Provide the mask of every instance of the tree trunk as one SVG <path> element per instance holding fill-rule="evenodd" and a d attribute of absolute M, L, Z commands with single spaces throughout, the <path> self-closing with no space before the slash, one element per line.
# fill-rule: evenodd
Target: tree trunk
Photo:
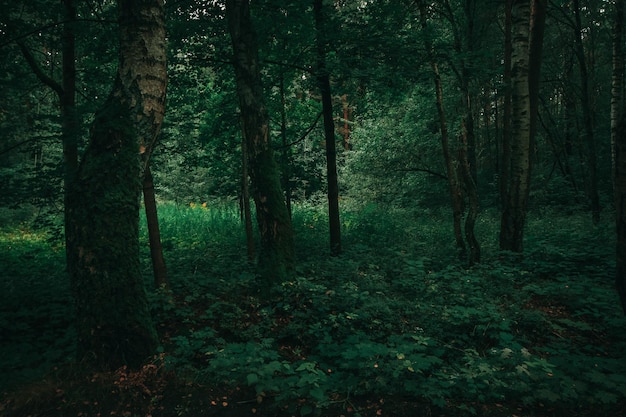
<path fill-rule="evenodd" d="M 512 86 L 511 167 L 504 208 L 501 219 L 500 242 L 500 249 L 518 252 L 523 252 L 523 237 L 530 183 L 530 106 L 528 77 L 529 73 L 529 5 L 527 0 L 513 0 L 511 12 L 512 24 L 512 67 L 511 72 Z"/>
<path fill-rule="evenodd" d="M 615 145 L 618 134 L 619 123 L 623 108 L 623 100 L 624 70 L 623 34 L 624 6 L 624 0 L 616 0 L 615 7 L 615 17 L 613 30 L 612 49 L 612 72 L 611 95 L 611 105 L 610 116 L 611 130 L 612 160 L 613 170 L 615 170 Z"/>
<path fill-rule="evenodd" d="M 336 256 L 340 254 L 342 250 L 341 245 L 341 231 L 339 207 L 339 195 L 336 156 L 337 155 L 336 148 L 335 129 L 333 117 L 333 108 L 329 74 L 326 68 L 326 52 L 325 19 L 322 0 L 315 0 L 313 5 L 316 33 L 317 55 L 317 61 L 316 76 L 322 99 L 322 107 L 324 123 L 324 131 L 326 151 L 327 167 L 328 207 L 330 242 L 330 252 L 332 256 Z"/>
<path fill-rule="evenodd" d="M 233 47 L 237 91 L 249 159 L 249 169 L 256 209 L 256 215 L 261 241 L 258 265 L 258 271 L 265 283 L 265 290 L 270 291 L 276 283 L 281 283 L 294 273 L 293 232 L 281 185 L 278 167 L 275 161 L 269 138 L 269 120 L 266 107 L 264 103 L 256 40 L 250 16 L 248 0 L 226 0 L 227 19 Z"/>
<path fill-rule="evenodd" d="M 620 299 L 624 313 L 626 315 L 626 112 L 623 112 L 617 131 L 615 146 L 615 172 L 614 181 L 616 216 L 616 232 L 617 236 L 616 253 L 616 286 Z"/>
<path fill-rule="evenodd" d="M 462 134 L 462 145 L 460 149 L 459 161 L 461 173 L 469 201 L 468 213 L 465 220 L 465 236 L 469 249 L 468 263 L 471 267 L 480 261 L 481 253 L 480 245 L 476 237 L 474 228 L 478 215 L 479 210 L 478 203 L 478 198 L 476 186 L 470 165 L 470 161 L 466 153 L 468 148 L 467 141 L 467 131 L 463 125 Z"/>
<path fill-rule="evenodd" d="M 624 6 L 624 0 L 616 0 L 613 40 L 613 67 L 611 113 L 611 137 L 613 145 L 614 186 L 617 243 L 616 248 L 616 286 L 620 299 L 624 314 L 626 314 L 626 112 L 622 104 L 623 98 L 624 64 L 622 38 L 623 34 Z"/>
<path fill-rule="evenodd" d="M 474 228 L 478 215 L 477 172 L 476 142 L 473 103 L 473 97 L 470 90 L 470 73 L 467 59 L 461 59 L 460 84 L 465 109 L 462 119 L 461 140 L 458 155 L 460 178 L 463 182 L 468 201 L 468 210 L 464 225 L 464 234 L 469 249 L 468 262 L 471 267 L 480 260 L 480 246 L 475 234 Z M 458 53 L 466 54 L 471 61 L 474 49 L 474 24 L 476 4 L 471 0 L 466 0 L 464 4 L 466 46 L 464 51 L 461 42 L 457 47 Z M 469 66 L 473 66 L 473 62 L 469 61 Z"/>
<path fill-rule="evenodd" d="M 68 190 L 75 176 L 78 165 L 78 146 L 79 124 L 78 116 L 76 112 L 76 61 L 74 23 L 77 17 L 76 7 L 73 0 L 64 0 L 64 4 L 67 22 L 63 25 L 62 44 L 63 55 L 62 60 L 63 73 L 62 84 L 63 93 L 60 97 L 61 104 L 62 136 L 64 171 L 64 221 L 65 231 L 71 222 L 70 215 L 73 201 Z M 66 233 L 66 264 L 68 258 L 67 231 Z"/>
<path fill-rule="evenodd" d="M 66 181 L 73 178 L 78 165 L 78 132 L 79 124 L 75 108 L 76 86 L 76 74 L 75 37 L 73 24 L 77 17 L 76 9 L 72 0 L 64 0 L 66 15 L 67 20 L 63 27 L 62 43 L 63 55 L 62 61 L 63 71 L 63 79 L 62 83 L 63 91 L 61 98 L 62 126 L 62 135 L 64 163 L 66 171 L 65 176 Z"/>
<path fill-rule="evenodd" d="M 577 123 L 576 118 L 576 101 L 575 92 L 570 88 L 563 88 L 563 101 L 564 137 L 564 147 L 568 159 L 574 155 L 574 145 L 576 141 L 576 127 Z M 569 57 L 566 62 L 563 77 L 566 81 L 567 85 L 574 85 L 573 76 L 573 58 Z"/>
<path fill-rule="evenodd" d="M 281 120 L 280 128 L 282 143 L 282 175 L 286 204 L 290 218 L 292 218 L 292 193 L 290 177 L 291 175 L 290 147 L 287 140 L 287 128 L 286 103 L 284 81 L 284 74 L 281 73 L 279 86 L 280 90 L 281 104 L 281 112 L 280 110 Z"/>
<path fill-rule="evenodd" d="M 249 181 L 248 156 L 247 146 L 245 137 L 245 133 L 242 128 L 242 142 L 241 146 L 242 152 L 242 176 L 241 180 L 242 194 L 241 204 L 242 202 L 242 208 L 241 212 L 243 217 L 246 236 L 246 247 L 247 259 L 249 263 L 253 263 L 255 258 L 255 246 L 251 211 L 250 204 Z"/>
<path fill-rule="evenodd" d="M 143 183 L 143 188 L 144 206 L 147 224 L 149 239 L 150 250 L 154 279 L 155 288 L 168 288 L 167 270 L 162 247 L 155 194 L 154 182 L 149 165 L 145 168 Z"/>
<path fill-rule="evenodd" d="M 164 113 L 166 78 L 165 47 L 165 31 L 162 0 L 119 0 L 120 48 L 118 70 L 112 92 L 93 122 L 90 140 L 69 191 L 73 199 L 68 230 L 68 266 L 77 312 L 78 358 L 102 369 L 113 369 L 125 364 L 135 367 L 156 351 L 158 340 L 155 328 L 151 320 L 139 262 L 139 200 L 141 196 L 144 159 L 141 154 L 158 136 Z"/>
<path fill-rule="evenodd" d="M 443 102 L 443 91 L 440 74 L 437 63 L 434 58 L 432 50 L 432 43 L 427 34 L 425 41 L 430 63 L 434 78 L 437 111 L 441 133 L 441 139 L 442 151 L 445 165 L 453 215 L 453 229 L 456 245 L 460 252 L 460 257 L 466 257 L 466 252 L 465 243 L 463 239 L 462 225 L 463 205 L 462 194 L 454 164 L 449 147 L 449 136 L 445 112 Z M 422 29 L 426 31 L 426 10 L 423 2 L 419 3 Z"/>
<path fill-rule="evenodd" d="M 462 135 L 463 141 L 462 145 L 463 149 L 461 155 L 467 159 L 467 163 L 474 186 L 478 183 L 477 170 L 476 141 L 474 125 L 473 98 L 470 92 L 470 74 L 467 59 L 472 59 L 474 44 L 474 10 L 476 6 L 472 0 L 466 0 L 464 4 L 466 46 L 464 51 L 461 42 L 457 48 L 458 52 L 467 56 L 468 58 L 461 59 L 461 77 L 460 82 L 465 108 L 462 124 L 464 125 Z M 463 161 L 459 162 L 462 166 L 466 163 Z M 470 60 L 469 66 L 474 65 Z"/>
<path fill-rule="evenodd" d="M 59 96 L 61 119 L 61 136 L 63 153 L 64 173 L 64 224 L 66 229 L 69 221 L 68 214 L 73 201 L 69 196 L 68 189 L 75 176 L 78 164 L 78 147 L 79 121 L 75 106 L 76 90 L 76 78 L 75 23 L 77 15 L 74 0 L 63 0 L 65 16 L 62 33 L 61 43 L 62 51 L 62 80 L 61 85 L 46 74 L 39 65 L 30 51 L 22 41 L 17 42 L 28 64 L 33 72 L 42 83 L 52 89 Z"/>
<path fill-rule="evenodd" d="M 511 120 L 512 106 L 511 61 L 512 49 L 511 30 L 512 32 L 511 16 L 512 0 L 506 0 L 505 11 L 505 34 L 504 57 L 504 71 L 503 78 L 504 88 L 502 124 L 502 149 L 500 158 L 499 181 L 499 187 L 500 203 L 503 210 L 505 206 L 508 194 L 508 185 L 510 172 L 511 154 Z"/>
<path fill-rule="evenodd" d="M 533 0 L 531 7 L 530 36 L 529 43 L 529 89 L 530 111 L 530 137 L 531 149 L 534 148 L 534 144 L 537 128 L 538 111 L 542 56 L 543 43 L 547 10 L 547 0 Z"/>
<path fill-rule="evenodd" d="M 583 36 L 579 0 L 574 0 L 573 3 L 575 18 L 575 50 L 579 65 L 579 69 L 581 80 L 581 103 L 584 121 L 584 142 L 587 146 L 587 160 L 589 168 L 589 179 L 588 194 L 591 201 L 592 220 L 595 225 L 600 221 L 600 205 L 598 189 L 597 161 L 596 152 L 596 147 L 593 129 L 593 118 L 590 101 L 590 95 L 588 79 L 589 78 L 583 43 Z"/>

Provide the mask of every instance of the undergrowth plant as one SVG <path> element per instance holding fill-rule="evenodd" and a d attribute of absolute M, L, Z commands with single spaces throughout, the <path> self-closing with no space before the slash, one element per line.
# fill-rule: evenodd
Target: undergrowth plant
<path fill-rule="evenodd" d="M 260 401 L 271 398 L 278 404 L 297 404 L 300 415 L 320 413 L 324 408 L 360 397 L 424 399 L 439 407 L 457 406 L 475 412 L 475 407 L 466 404 L 509 402 L 530 407 L 587 406 L 609 404 L 626 399 L 622 383 L 626 370 L 620 363 L 625 342 L 618 329 L 624 324 L 611 288 L 610 245 L 599 245 L 588 251 L 587 243 L 606 241 L 608 228 L 580 228 L 574 233 L 563 229 L 582 225 L 578 222 L 562 221 L 554 231 L 538 218 L 531 221 L 527 250 L 530 255 L 521 259 L 491 251 L 484 263 L 469 269 L 461 261 L 436 253 L 447 244 L 430 245 L 422 242 L 450 241 L 432 217 L 423 226 L 407 213 L 384 214 L 369 206 L 364 213 L 346 212 L 344 225 L 345 253 L 339 258 L 323 256 L 324 242 L 307 241 L 305 234 L 321 238 L 326 225 L 324 213 L 310 206 L 294 213 L 296 233 L 306 244 L 296 279 L 283 283 L 277 297 L 267 301 L 243 290 L 254 280 L 254 274 L 242 274 L 228 281 L 205 278 L 217 286 L 211 294 L 192 302 L 203 306 L 203 315 L 192 307 L 188 319 L 193 330 L 183 336 L 173 337 L 170 361 L 177 366 L 185 365 L 200 381 L 252 388 Z M 563 235 L 580 235 L 580 241 L 562 240 Z"/>
<path fill-rule="evenodd" d="M 348 206 L 343 214 L 344 253 L 338 257 L 328 257 L 325 209 L 312 205 L 294 206 L 293 219 L 297 242 L 298 265 L 296 275 L 276 289 L 270 299 L 257 292 L 255 269 L 245 259 L 243 227 L 236 207 L 203 207 L 202 203 L 186 207 L 162 206 L 161 221 L 171 285 L 170 290 L 148 288 L 154 317 L 162 340 L 160 351 L 165 370 L 211 391 L 245 392 L 253 403 L 266 405 L 280 415 L 324 415 L 331 410 L 354 415 L 367 412 L 361 404 L 419 403 L 457 415 L 480 415 L 484 407 L 495 409 L 502 405 L 532 415 L 543 415 L 540 410 L 551 410 L 552 415 L 584 415 L 587 410 L 611 410 L 626 402 L 625 325 L 613 287 L 612 237 L 609 225 L 588 226 L 581 216 L 530 216 L 524 257 L 497 251 L 494 235 L 485 244 L 484 262 L 470 268 L 454 252 L 449 217 L 432 212 L 382 211 L 374 205 L 359 211 Z M 6 306 L 16 306 L 30 296 L 32 305 L 16 314 L 3 307 L 2 313 L 4 358 L 19 358 L 22 368 L 12 367 L 7 359 L 2 367 L 16 374 L 38 368 L 35 349 L 43 349 L 51 354 L 50 363 L 60 361 L 72 354 L 71 310 L 67 284 L 61 269 L 62 251 L 24 233 L 21 241 L 5 231 L 3 261 L 9 266 L 2 276 Z M 476 230 L 484 236 L 495 232 L 496 213 L 485 213 Z M 25 277 L 19 264 L 33 258 L 31 276 Z M 38 336 L 33 330 L 41 328 L 44 315 L 50 328 Z M 149 283 L 149 253 L 145 250 L 146 279 Z M 26 288 L 21 279 L 36 289 Z"/>
<path fill-rule="evenodd" d="M 73 359 L 75 339 L 75 334 L 73 325 L 74 314 L 68 280 L 65 274 L 64 259 L 64 250 L 56 244 L 43 232 L 34 232 L 24 227 L 3 229 L 0 233 L 0 375 L 0 392 L 18 385 L 41 377 L 52 367 Z"/>

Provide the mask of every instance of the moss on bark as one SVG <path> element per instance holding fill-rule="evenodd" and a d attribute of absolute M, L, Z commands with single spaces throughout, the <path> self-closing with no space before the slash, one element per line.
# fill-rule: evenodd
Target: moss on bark
<path fill-rule="evenodd" d="M 97 115 L 92 130 L 90 144 L 84 156 L 70 191 L 73 200 L 70 216 L 71 221 L 68 230 L 68 256 L 70 277 L 76 303 L 79 359 L 84 360 L 102 369 L 112 369 L 125 364 L 137 366 L 154 352 L 159 342 L 150 316 L 139 261 L 139 199 L 141 191 L 141 161 L 138 152 L 138 140 L 129 108 L 120 97 L 112 95 L 105 106 Z"/>

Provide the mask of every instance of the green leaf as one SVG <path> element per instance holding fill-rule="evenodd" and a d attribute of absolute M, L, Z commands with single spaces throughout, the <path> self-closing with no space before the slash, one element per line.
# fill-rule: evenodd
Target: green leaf
<path fill-rule="evenodd" d="M 259 382 L 259 378 L 257 374 L 253 373 L 251 373 L 247 375 L 247 382 L 249 386 L 251 386 L 256 384 Z"/>

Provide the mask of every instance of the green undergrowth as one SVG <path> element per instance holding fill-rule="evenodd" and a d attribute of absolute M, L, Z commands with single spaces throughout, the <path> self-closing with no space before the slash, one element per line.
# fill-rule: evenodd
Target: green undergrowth
<path fill-rule="evenodd" d="M 73 317 L 72 303 L 69 286 L 65 273 L 63 249 L 51 242 L 45 234 L 18 227 L 4 230 L 0 233 L 0 376 L 0 392 L 23 383 L 40 377 L 51 368 L 72 358 L 75 333 L 72 323 Z"/>
<path fill-rule="evenodd" d="M 430 415 L 549 416 L 622 415 L 626 402 L 625 321 L 612 285 L 614 268 L 612 224 L 592 226 L 584 213 L 566 216 L 554 211 L 530 216 L 524 256 L 497 252 L 497 213 L 483 213 L 476 229 L 483 245 L 484 262 L 469 269 L 455 252 L 448 218 L 438 213 L 381 210 L 373 205 L 343 213 L 343 255 L 328 257 L 327 226 L 323 208 L 299 205 L 294 212 L 298 262 L 296 276 L 281 285 L 270 300 L 259 295 L 254 268 L 245 261 L 244 238 L 237 209 L 197 205 L 184 207 L 168 206 L 161 209 L 161 224 L 167 259 L 171 290 L 149 290 L 153 314 L 162 340 L 158 361 L 138 374 L 123 374 L 140 393 L 133 404 L 148 404 L 133 414 L 154 416 L 233 415 Z M 26 236 L 1 254 L 12 266 L 2 277 L 2 287 L 12 288 L 11 302 L 16 309 L 22 298 L 30 298 L 30 308 L 18 308 L 31 327 L 10 330 L 2 346 L 2 371 L 25 372 L 24 381 L 42 371 L 34 358 L 37 352 L 20 349 L 19 340 L 37 340 L 33 332 L 42 328 L 34 316 L 64 314 L 48 323 L 41 351 L 52 356 L 46 365 L 57 364 L 71 352 L 71 313 L 54 306 L 68 297 L 59 250 Z M 129 391 L 121 391 L 119 371 L 108 379 L 117 392 L 133 398 Z M 3 306 L 2 321 L 16 325 L 20 318 Z M 41 255 L 33 265 L 21 262 L 30 249 Z M 112 412 L 102 405 L 112 390 L 106 390 L 97 412 Z M 149 286 L 148 248 L 144 244 L 145 270 Z"/>

